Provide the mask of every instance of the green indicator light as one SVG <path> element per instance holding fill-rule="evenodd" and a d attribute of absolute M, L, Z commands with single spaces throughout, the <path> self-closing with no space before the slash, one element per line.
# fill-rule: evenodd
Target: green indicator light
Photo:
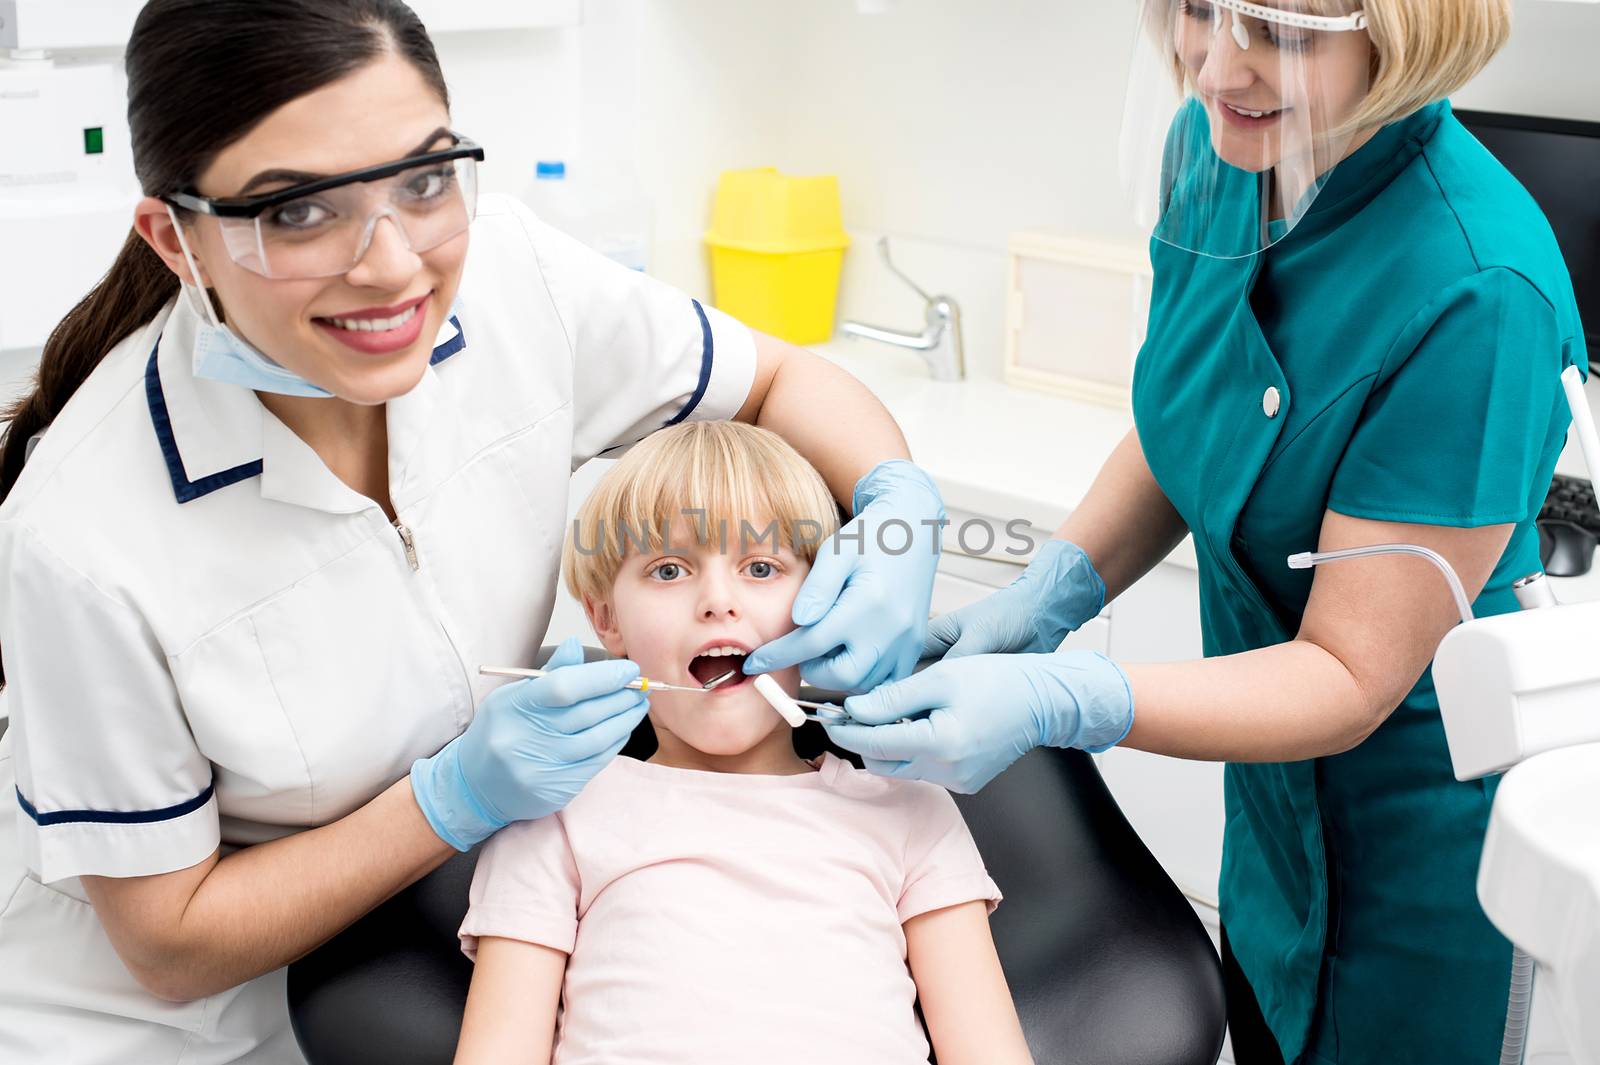
<path fill-rule="evenodd" d="M 94 155 L 103 154 L 104 148 L 103 127 L 84 129 L 84 146 L 86 154 Z"/>

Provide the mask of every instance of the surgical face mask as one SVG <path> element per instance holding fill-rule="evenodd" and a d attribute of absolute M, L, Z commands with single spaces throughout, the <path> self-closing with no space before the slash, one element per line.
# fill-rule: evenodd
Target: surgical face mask
<path fill-rule="evenodd" d="M 331 397 L 333 393 L 310 382 L 270 359 L 220 321 L 209 296 L 202 287 L 183 284 L 184 297 L 198 300 L 207 323 L 198 329 L 193 352 L 193 371 L 196 376 L 281 395 L 320 398 Z M 192 275 L 198 279 L 200 275 L 175 212 L 169 205 L 168 210 L 178 236 L 179 243 Z"/>

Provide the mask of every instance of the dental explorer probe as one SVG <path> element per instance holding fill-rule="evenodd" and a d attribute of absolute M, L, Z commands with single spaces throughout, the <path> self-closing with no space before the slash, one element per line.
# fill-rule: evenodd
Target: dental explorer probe
<path fill-rule="evenodd" d="M 643 692 L 657 691 L 704 692 L 713 689 L 736 675 L 738 670 L 731 670 L 697 687 L 668 684 L 641 677 L 627 683 L 622 687 Z M 529 668 L 480 666 L 479 673 L 485 675 L 525 678 L 538 678 L 548 675 L 549 671 Z"/>

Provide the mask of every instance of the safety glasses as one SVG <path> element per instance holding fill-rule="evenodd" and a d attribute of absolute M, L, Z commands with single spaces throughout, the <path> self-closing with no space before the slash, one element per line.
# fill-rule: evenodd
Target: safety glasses
<path fill-rule="evenodd" d="M 271 279 L 308 279 L 343 275 L 364 257 L 380 220 L 389 219 L 412 252 L 430 251 L 467 230 L 476 214 L 477 164 L 485 158 L 483 149 L 470 140 L 455 135 L 453 146 L 373 167 L 323 178 L 254 197 L 215 198 L 180 192 L 161 197 L 168 205 L 216 218 L 230 258 L 241 267 Z"/>
<path fill-rule="evenodd" d="M 1240 0 L 1183 0 L 1179 7 L 1188 18 L 1208 23 L 1212 33 L 1220 32 L 1225 22 L 1235 44 L 1242 50 L 1249 50 L 1253 41 L 1261 40 L 1273 47 L 1303 48 L 1309 45 L 1318 33 L 1349 32 L 1367 29 L 1368 21 L 1364 10 L 1337 16 L 1312 14 Z"/>

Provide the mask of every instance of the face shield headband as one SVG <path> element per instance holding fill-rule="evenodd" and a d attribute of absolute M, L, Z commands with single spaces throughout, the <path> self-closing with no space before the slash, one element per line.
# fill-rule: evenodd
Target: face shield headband
<path fill-rule="evenodd" d="M 1330 172 L 1360 141 L 1348 119 L 1359 113 L 1370 91 L 1372 67 L 1365 11 L 1328 16 L 1241 0 L 1144 0 L 1120 143 L 1121 174 L 1138 219 L 1159 242 L 1209 257 L 1227 259 L 1251 257 L 1287 236 L 1310 209 Z"/>

